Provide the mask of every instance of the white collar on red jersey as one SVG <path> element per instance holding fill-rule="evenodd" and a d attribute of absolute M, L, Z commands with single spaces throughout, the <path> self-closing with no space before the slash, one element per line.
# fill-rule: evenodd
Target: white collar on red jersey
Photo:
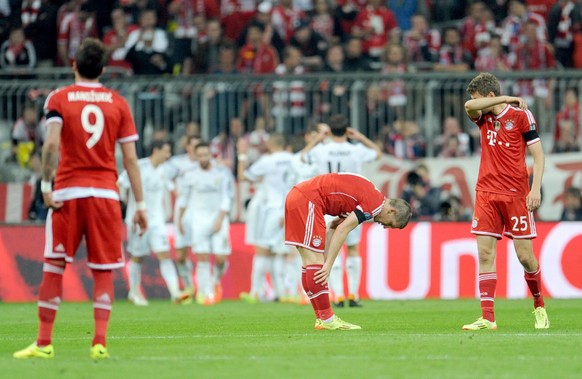
<path fill-rule="evenodd" d="M 86 87 L 94 88 L 98 88 L 103 86 L 103 84 L 98 82 L 88 82 L 78 81 L 80 82 L 75 82 L 75 85 Z"/>

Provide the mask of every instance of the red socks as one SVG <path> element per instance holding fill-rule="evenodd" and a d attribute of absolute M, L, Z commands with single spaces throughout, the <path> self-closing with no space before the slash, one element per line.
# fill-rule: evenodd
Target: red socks
<path fill-rule="evenodd" d="M 331 308 L 329 297 L 329 289 L 327 284 L 325 285 L 315 283 L 314 277 L 315 273 L 321 269 L 323 265 L 309 265 L 302 269 L 302 284 L 305 291 L 310 300 L 317 318 L 324 320 L 330 319 L 334 314 Z"/>
<path fill-rule="evenodd" d="M 106 337 L 109 319 L 111 311 L 114 294 L 113 287 L 112 270 L 92 270 L 94 281 L 94 289 L 93 294 L 94 308 L 95 334 L 92 342 L 92 346 L 99 344 L 106 346 Z"/>
<path fill-rule="evenodd" d="M 38 312 L 39 326 L 37 341 L 37 346 L 46 346 L 51 344 L 52 334 L 54 322 L 62 296 L 62 287 L 64 267 L 45 262 L 43 266 L 43 278 L 39 290 Z"/>
<path fill-rule="evenodd" d="M 493 322 L 495 321 L 494 312 L 494 302 L 495 292 L 497 281 L 497 277 L 496 272 L 492 272 L 488 273 L 483 273 L 479 274 L 479 287 L 481 303 L 482 313 L 482 317 L 487 320 Z"/>
<path fill-rule="evenodd" d="M 534 301 L 534 309 L 538 307 L 544 307 L 544 302 L 542 294 L 541 278 L 541 274 L 539 264 L 537 269 L 534 273 L 529 273 L 524 271 L 524 276 L 527 284 L 533 297 Z"/>

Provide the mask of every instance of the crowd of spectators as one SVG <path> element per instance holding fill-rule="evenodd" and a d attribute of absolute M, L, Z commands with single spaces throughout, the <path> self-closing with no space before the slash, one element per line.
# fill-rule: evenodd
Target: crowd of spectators
<path fill-rule="evenodd" d="M 275 72 L 283 57 L 285 47 L 294 45 L 301 53 L 302 65 L 309 71 L 324 71 L 342 66 L 342 71 L 377 71 L 386 72 L 405 71 L 415 66 L 441 71 L 492 70 L 531 70 L 582 66 L 582 29 L 582 5 L 576 0 L 485 0 L 481 1 L 459 0 L 336 0 L 69 0 L 0 0 L 0 43 L 4 44 L 0 61 L 6 67 L 46 65 L 68 66 L 81 41 L 89 36 L 102 38 L 108 48 L 111 65 L 124 67 L 138 74 L 182 73 L 186 75 L 217 73 L 223 49 L 239 51 L 234 56 L 229 55 L 236 72 L 262 74 Z M 339 45 L 344 49 L 343 61 L 329 62 L 329 49 Z M 547 83 L 538 83 L 522 90 L 532 96 L 543 91 Z M 361 44 L 360 48 L 348 46 L 355 40 Z"/>

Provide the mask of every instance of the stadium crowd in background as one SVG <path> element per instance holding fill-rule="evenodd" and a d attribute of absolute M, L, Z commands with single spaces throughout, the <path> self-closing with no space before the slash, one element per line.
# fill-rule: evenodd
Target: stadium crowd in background
<path fill-rule="evenodd" d="M 361 43 L 362 57 L 345 54 L 344 61 L 348 70 L 390 71 L 389 66 L 397 64 L 393 61 L 396 47 L 404 54 L 399 60 L 404 71 L 420 63 L 417 69 L 433 68 L 439 71 L 462 71 L 477 67 L 483 69 L 516 70 L 582 66 L 580 55 L 582 6 L 579 2 L 570 0 L 436 1 L 418 0 L 405 2 L 376 0 L 307 1 L 173 0 L 27 0 L 21 1 L 5 0 L 0 2 L 0 43 L 10 40 L 10 66 L 36 66 L 30 56 L 36 54 L 40 66 L 67 66 L 82 40 L 89 36 L 100 36 L 107 46 L 111 64 L 133 69 L 136 74 L 162 72 L 201 74 L 218 72 L 222 48 L 236 49 L 237 72 L 274 73 L 278 63 L 282 61 L 285 46 L 295 46 L 300 52 L 306 71 L 325 71 L 327 50 L 339 45 L 348 51 L 353 40 Z M 126 59 L 136 54 L 144 59 Z M 23 33 L 26 39 L 17 37 Z"/>

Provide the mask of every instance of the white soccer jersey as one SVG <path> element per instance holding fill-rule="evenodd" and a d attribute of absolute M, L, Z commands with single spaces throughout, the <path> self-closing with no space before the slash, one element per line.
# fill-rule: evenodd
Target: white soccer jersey
<path fill-rule="evenodd" d="M 181 180 L 182 184 L 181 191 L 178 201 L 179 208 L 187 208 L 189 213 L 197 214 L 204 213 L 205 215 L 217 213 L 221 211 L 230 212 L 232 202 L 234 193 L 234 178 L 228 169 L 214 164 L 212 164 L 209 170 L 205 170 L 200 167 L 189 171 L 185 173 Z"/>
<path fill-rule="evenodd" d="M 263 155 L 245 171 L 245 176 L 250 180 L 254 182 L 261 180 L 261 184 L 256 194 L 260 192 L 262 196 L 265 196 L 267 202 L 283 203 L 287 194 L 290 189 L 291 179 L 293 174 L 291 166 L 291 161 L 293 157 L 292 153 L 285 151 L 281 151 L 270 154 Z"/>
<path fill-rule="evenodd" d="M 362 163 L 373 161 L 377 158 L 377 152 L 373 149 L 367 147 L 360 143 L 355 144 L 348 142 L 336 142 L 330 141 L 330 142 L 318 144 L 303 158 L 309 163 L 317 164 L 318 168 L 318 174 L 342 172 L 347 172 L 360 174 L 362 169 Z"/>
<path fill-rule="evenodd" d="M 143 158 L 138 161 L 138 165 L 142 182 L 145 203 L 147 208 L 148 224 L 165 226 L 164 192 L 172 186 L 166 172 L 164 165 L 154 166 L 149 158 Z M 136 210 L 136 202 L 132 192 L 130 191 L 126 213 L 125 221 L 128 225 L 132 223 L 133 217 Z M 131 188 L 128 174 L 125 170 L 120 176 L 118 180 L 120 188 L 127 190 Z"/>
<path fill-rule="evenodd" d="M 292 157 L 291 165 L 293 169 L 294 177 L 294 184 L 296 184 L 304 181 L 310 179 L 319 174 L 319 166 L 308 161 L 304 162 L 301 157 L 302 153 L 298 152 Z"/>
<path fill-rule="evenodd" d="M 186 172 L 190 171 L 199 167 L 199 163 L 197 161 L 193 161 L 187 154 L 181 154 L 172 157 L 166 162 L 164 163 L 165 169 L 169 178 L 176 181 L 176 186 L 179 190 L 180 184 L 180 179 Z"/>

